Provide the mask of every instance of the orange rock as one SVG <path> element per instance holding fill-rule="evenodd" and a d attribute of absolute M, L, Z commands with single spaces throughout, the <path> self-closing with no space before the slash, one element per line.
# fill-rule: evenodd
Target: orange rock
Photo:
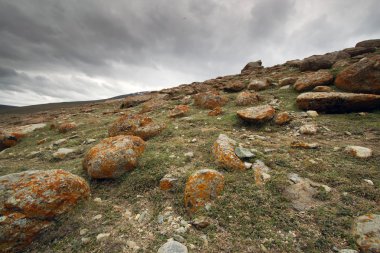
<path fill-rule="evenodd" d="M 58 127 L 58 132 L 61 133 L 65 133 L 72 130 L 77 128 L 77 125 L 74 123 L 62 123 L 64 124 L 60 124 Z"/>
<path fill-rule="evenodd" d="M 196 212 L 200 208 L 204 206 L 220 195 L 224 187 L 224 176 L 220 172 L 213 170 L 208 169 L 204 169 L 196 172 L 190 176 L 186 184 L 184 197 L 185 207 L 190 214 Z"/>
<path fill-rule="evenodd" d="M 103 140 L 88 151 L 83 161 L 83 167 L 92 178 L 117 178 L 127 171 L 134 169 L 137 164 L 138 157 L 142 154 L 145 148 L 145 142 L 140 137 L 134 136 L 127 136 L 122 135 L 118 136 L 112 137 Z"/>
<path fill-rule="evenodd" d="M 228 98 L 219 94 L 218 92 L 214 92 L 210 91 L 208 92 L 199 93 L 195 95 L 194 96 L 194 103 L 195 105 L 200 107 L 201 108 L 210 109 L 214 109 L 214 108 L 219 106 L 219 107 L 223 106 L 228 102 Z"/>
<path fill-rule="evenodd" d="M 137 94 L 135 95 L 131 95 L 126 97 L 122 103 L 120 107 L 121 109 L 126 108 L 128 108 L 136 106 L 149 100 L 152 99 L 153 96 L 149 94 Z"/>
<path fill-rule="evenodd" d="M 149 139 L 157 135 L 165 128 L 164 124 L 155 123 L 151 118 L 140 115 L 125 115 L 116 120 L 110 127 L 108 131 L 110 137 L 120 135 L 131 135 L 138 136 L 145 140 Z"/>
<path fill-rule="evenodd" d="M 216 159 L 217 163 L 221 166 L 229 169 L 238 170 L 245 170 L 244 162 L 242 161 L 236 156 L 235 151 L 236 142 L 225 135 L 224 134 L 220 134 L 218 138 L 215 142 L 213 146 L 213 153 Z"/>
<path fill-rule="evenodd" d="M 217 116 L 223 113 L 222 108 L 218 106 L 219 107 L 216 107 L 212 110 L 209 112 L 208 111 L 208 116 Z"/>
<path fill-rule="evenodd" d="M 74 206 L 79 200 L 87 198 L 90 194 L 90 188 L 84 179 L 63 170 L 53 170 L 45 171 L 38 170 L 34 171 L 27 171 L 19 173 L 15 173 L 0 177 L 0 215 L 0 225 L 1 229 L 0 238 L 0 249 L 5 251 L 18 250 L 32 241 L 36 235 L 52 223 L 52 218 L 66 212 Z"/>
<path fill-rule="evenodd" d="M 152 99 L 142 104 L 142 107 L 139 113 L 141 114 L 144 113 L 157 110 L 163 106 L 165 102 L 163 100 L 159 99 Z"/>
<path fill-rule="evenodd" d="M 223 89 L 225 90 L 223 91 L 232 92 L 237 92 L 242 90 L 246 88 L 247 85 L 243 82 L 238 80 L 233 80 L 235 81 L 232 81 L 226 84 Z"/>
<path fill-rule="evenodd" d="M 245 121 L 255 123 L 261 123 L 269 120 L 272 119 L 275 114 L 275 110 L 272 106 L 268 105 L 264 105 L 262 106 L 251 107 L 237 111 L 237 115 L 242 119 Z"/>
<path fill-rule="evenodd" d="M 259 101 L 259 97 L 257 93 L 255 92 L 244 91 L 244 92 L 239 93 L 237 97 L 236 98 L 236 105 L 241 106 L 253 105 Z"/>
<path fill-rule="evenodd" d="M 275 123 L 278 125 L 283 125 L 289 122 L 290 122 L 291 118 L 288 112 L 281 112 L 277 114 L 275 119 Z"/>
<path fill-rule="evenodd" d="M 317 86 L 312 90 L 315 92 L 331 92 L 333 91 L 331 87 L 327 86 Z"/>
<path fill-rule="evenodd" d="M 189 106 L 187 105 L 176 105 L 174 109 L 169 112 L 169 117 L 173 118 L 180 117 L 184 116 L 189 110 Z"/>
<path fill-rule="evenodd" d="M 26 134 L 18 133 L 9 133 L 11 134 L 5 133 L 0 131 L 0 151 L 5 150 L 3 149 L 9 148 L 16 145 L 18 141 L 24 137 L 25 135 Z"/>
<path fill-rule="evenodd" d="M 170 190 L 174 188 L 177 181 L 177 179 L 168 177 L 165 177 L 160 180 L 160 184 L 159 186 L 161 190 L 166 191 Z"/>
<path fill-rule="evenodd" d="M 296 90 L 300 92 L 311 90 L 315 87 L 318 86 L 323 86 L 331 84 L 333 82 L 334 78 L 330 71 L 325 70 L 321 70 L 319 71 L 305 74 L 297 79 L 297 80 L 294 85 L 295 90 Z"/>

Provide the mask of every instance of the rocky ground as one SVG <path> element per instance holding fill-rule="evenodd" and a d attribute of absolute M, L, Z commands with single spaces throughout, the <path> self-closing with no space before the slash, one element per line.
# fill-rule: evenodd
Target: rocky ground
<path fill-rule="evenodd" d="M 0 154 L 0 204 L 0 251 L 51 252 L 343 252 L 348 249 L 366 252 L 380 252 L 380 144 L 380 84 L 380 41 L 359 43 L 356 47 L 320 56 L 315 56 L 264 69 L 259 62 L 250 63 L 238 74 L 130 97 L 60 109 L 55 109 L 30 113 L 0 115 L 0 146 L 3 150 Z M 37 179 L 25 173 L 32 170 L 52 171 L 54 177 L 39 172 Z M 22 235 L 20 221 L 30 224 L 28 233 Z M 29 207 L 23 202 L 39 195 L 38 202 Z M 65 180 L 56 179 L 57 173 Z M 139 137 L 124 137 L 132 134 Z M 91 192 L 89 197 L 86 182 Z"/>

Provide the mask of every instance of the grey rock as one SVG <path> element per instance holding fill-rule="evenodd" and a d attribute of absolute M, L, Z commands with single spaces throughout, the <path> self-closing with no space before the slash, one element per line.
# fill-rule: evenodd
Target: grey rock
<path fill-rule="evenodd" d="M 363 253 L 376 253 L 380 252 L 380 215 L 376 214 L 367 214 L 356 218 L 354 225 L 353 231 L 353 235 L 356 239 L 357 244 Z"/>
<path fill-rule="evenodd" d="M 188 251 L 187 247 L 179 242 L 172 240 L 165 243 L 165 244 L 161 246 L 157 252 L 158 253 L 188 253 Z"/>
<path fill-rule="evenodd" d="M 236 147 L 238 148 L 235 148 L 235 153 L 238 157 L 242 159 L 243 158 L 251 158 L 255 156 L 249 149 L 240 147 Z"/>

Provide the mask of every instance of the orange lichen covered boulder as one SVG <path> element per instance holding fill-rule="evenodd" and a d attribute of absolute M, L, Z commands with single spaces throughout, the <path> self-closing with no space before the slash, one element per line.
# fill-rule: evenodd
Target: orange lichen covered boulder
<path fill-rule="evenodd" d="M 281 112 L 276 115 L 275 119 L 275 123 L 278 125 L 283 125 L 289 123 L 291 120 L 290 114 L 289 113 L 285 111 L 286 112 Z"/>
<path fill-rule="evenodd" d="M 62 123 L 64 124 L 60 124 L 58 127 L 58 132 L 61 133 L 65 133 L 77 128 L 77 125 L 74 123 Z"/>
<path fill-rule="evenodd" d="M 81 199 L 86 199 L 90 194 L 90 189 L 87 183 L 84 179 L 63 170 L 51 170 L 47 171 L 37 170 L 11 174 L 0 177 L 0 225 L 1 229 L 0 238 L 0 249 L 6 252 L 19 250 L 24 246 L 32 242 L 36 235 L 51 224 L 53 218 L 68 211 Z"/>
<path fill-rule="evenodd" d="M 190 176 L 186 184 L 184 197 L 185 207 L 189 213 L 193 213 L 213 200 L 221 193 L 224 187 L 224 176 L 219 172 L 214 170 L 208 169 L 204 169 L 196 172 Z"/>
<path fill-rule="evenodd" d="M 174 187 L 175 189 L 176 184 L 178 180 L 175 178 L 169 177 L 165 177 L 161 179 L 160 182 L 159 186 L 161 190 L 165 191 L 172 190 Z"/>
<path fill-rule="evenodd" d="M 127 171 L 133 170 L 137 164 L 138 158 L 143 152 L 145 148 L 145 142 L 140 137 L 134 136 L 125 136 L 122 135 L 108 138 L 101 141 L 101 142 L 90 149 L 85 156 L 83 163 L 83 167 L 92 178 L 117 178 Z"/>
<path fill-rule="evenodd" d="M 235 100 L 236 105 L 241 106 L 253 105 L 259 101 L 259 97 L 257 93 L 255 92 L 244 91 L 240 93 L 239 93 L 237 97 L 236 98 L 236 102 Z"/>
<path fill-rule="evenodd" d="M 165 128 L 165 124 L 155 123 L 151 118 L 140 115 L 125 115 L 116 120 L 110 127 L 108 131 L 110 137 L 121 135 L 132 135 L 141 137 L 144 141 L 157 135 Z"/>
<path fill-rule="evenodd" d="M 1 132 L 0 130 L 0 151 L 5 150 L 3 149 L 9 148 L 17 144 L 17 142 L 25 136 L 24 134 L 20 133 L 9 133 Z"/>
<path fill-rule="evenodd" d="M 223 134 L 220 134 L 218 138 L 215 142 L 213 146 L 213 153 L 215 157 L 217 163 L 222 167 L 235 170 L 243 170 L 245 169 L 244 162 L 240 160 L 238 156 L 235 154 L 235 150 L 236 142 L 227 136 Z"/>
<path fill-rule="evenodd" d="M 194 96 L 194 104 L 199 107 L 201 108 L 208 109 L 214 109 L 214 108 L 219 106 L 220 107 L 224 106 L 228 101 L 227 97 L 221 95 L 217 92 L 208 91 L 208 92 L 199 93 L 195 95 Z"/>
<path fill-rule="evenodd" d="M 169 117 L 174 118 L 178 117 L 182 117 L 185 116 L 185 115 L 189 110 L 190 109 L 188 105 L 177 105 L 176 107 L 169 112 Z"/>
<path fill-rule="evenodd" d="M 217 116 L 222 114 L 223 113 L 222 108 L 218 106 L 219 107 L 216 107 L 212 110 L 209 112 L 208 111 L 208 116 Z"/>
<path fill-rule="evenodd" d="M 275 110 L 272 106 L 268 105 L 262 105 L 264 106 L 260 106 L 252 107 L 248 108 L 237 111 L 237 114 L 242 120 L 253 123 L 262 123 L 267 121 L 273 118 L 275 114 Z"/>

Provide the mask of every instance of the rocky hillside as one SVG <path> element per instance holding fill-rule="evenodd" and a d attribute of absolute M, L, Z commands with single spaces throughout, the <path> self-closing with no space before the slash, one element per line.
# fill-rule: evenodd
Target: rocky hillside
<path fill-rule="evenodd" d="M 7 113 L 0 116 L 0 252 L 7 252 L 293 252 L 380 252 L 380 40 L 361 41 L 354 47 L 322 55 L 317 55 L 267 68 L 259 61 L 248 63 L 239 74 L 226 76 L 158 91 L 60 109 L 54 108 L 32 113 Z"/>

